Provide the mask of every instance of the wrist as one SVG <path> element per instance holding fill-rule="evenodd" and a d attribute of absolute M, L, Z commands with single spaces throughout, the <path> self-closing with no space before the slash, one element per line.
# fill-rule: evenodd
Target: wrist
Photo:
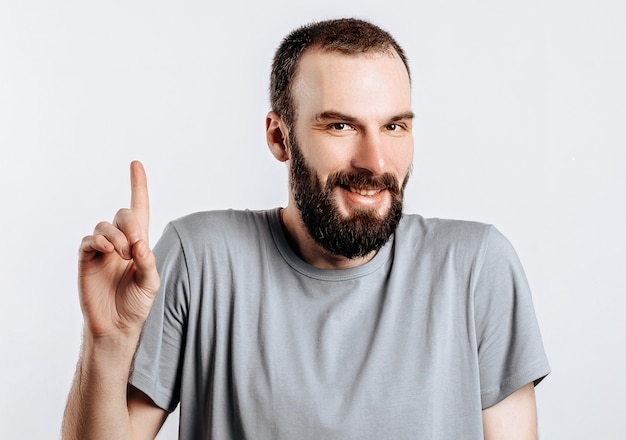
<path fill-rule="evenodd" d="M 96 335 L 86 329 L 83 332 L 82 363 L 86 370 L 91 372 L 96 375 L 109 377 L 111 379 L 116 378 L 126 384 L 134 356 L 139 340 L 141 331 L 121 331 L 105 335 Z"/>

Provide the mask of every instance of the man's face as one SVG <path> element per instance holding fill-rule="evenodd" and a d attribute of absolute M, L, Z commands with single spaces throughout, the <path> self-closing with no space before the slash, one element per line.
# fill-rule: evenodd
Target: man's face
<path fill-rule="evenodd" d="M 380 248 L 393 233 L 401 216 L 403 191 L 407 181 L 413 158 L 412 117 L 410 98 L 410 83 L 405 66 L 397 55 L 384 53 L 353 56 L 310 49 L 301 58 L 298 73 L 293 86 L 296 115 L 293 132 L 289 134 L 291 152 L 290 173 L 291 195 L 312 238 L 327 251 L 350 258 L 363 257 Z"/>

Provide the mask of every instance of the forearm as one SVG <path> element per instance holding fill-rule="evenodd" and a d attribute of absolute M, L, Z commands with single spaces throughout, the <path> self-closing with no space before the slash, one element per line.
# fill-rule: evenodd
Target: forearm
<path fill-rule="evenodd" d="M 131 428 L 127 404 L 127 390 L 129 374 L 139 335 L 121 335 L 111 338 L 101 338 L 97 340 L 85 332 L 83 347 L 78 365 L 74 382 L 65 411 L 62 430 L 64 439 L 70 440 L 79 439 L 131 439 Z"/>

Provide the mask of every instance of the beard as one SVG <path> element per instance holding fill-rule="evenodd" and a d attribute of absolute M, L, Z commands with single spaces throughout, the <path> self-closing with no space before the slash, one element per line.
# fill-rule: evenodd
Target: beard
<path fill-rule="evenodd" d="M 306 162 L 294 136 L 290 136 L 291 154 L 290 183 L 296 206 L 300 212 L 304 224 L 309 234 L 317 244 L 330 253 L 350 259 L 367 256 L 374 251 L 378 251 L 393 235 L 402 216 L 403 196 L 410 172 L 408 173 L 401 186 L 393 175 L 386 173 L 380 176 L 374 176 L 370 173 L 357 171 L 351 172 L 339 171 L 329 176 L 324 187 L 314 171 Z M 391 203 L 386 215 L 380 215 L 375 208 L 352 208 L 352 212 L 347 218 L 343 216 L 333 196 L 334 190 L 338 187 L 349 188 L 350 186 L 383 189 L 391 194 Z"/>

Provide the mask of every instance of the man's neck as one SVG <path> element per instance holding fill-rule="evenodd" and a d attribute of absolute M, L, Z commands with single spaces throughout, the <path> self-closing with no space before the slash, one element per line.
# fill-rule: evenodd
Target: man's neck
<path fill-rule="evenodd" d="M 329 269 L 334 270 L 354 268 L 362 265 L 368 262 L 376 255 L 376 250 L 366 256 L 352 259 L 343 256 L 332 254 L 319 245 L 310 235 L 303 222 L 299 211 L 292 203 L 280 211 L 280 215 L 282 226 L 289 244 L 293 251 L 305 262 L 319 269 Z"/>

